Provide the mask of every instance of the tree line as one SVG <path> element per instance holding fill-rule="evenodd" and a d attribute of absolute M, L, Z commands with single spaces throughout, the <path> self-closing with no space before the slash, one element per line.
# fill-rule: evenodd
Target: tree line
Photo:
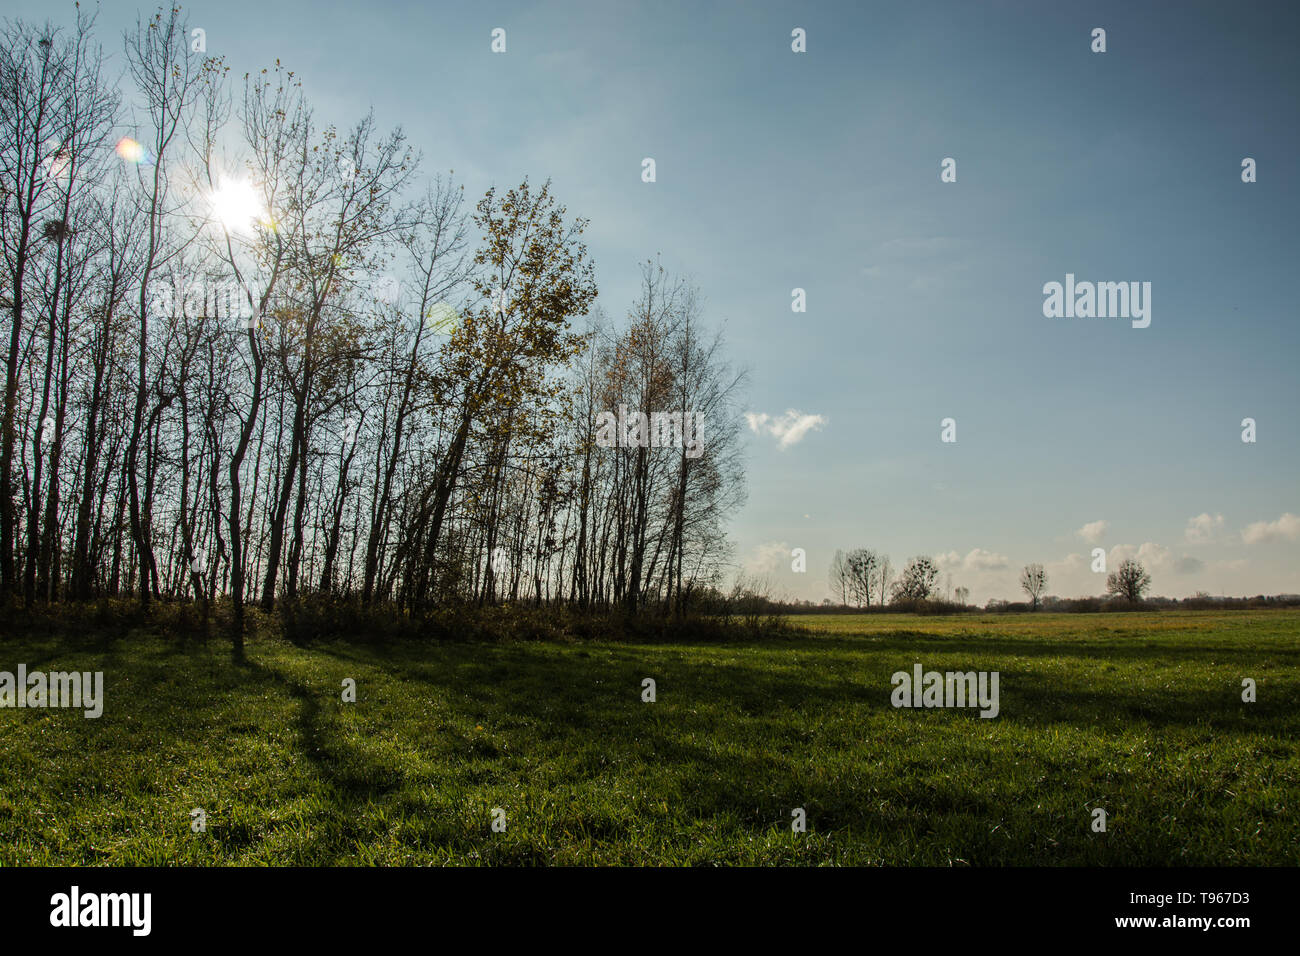
<path fill-rule="evenodd" d="M 653 261 L 643 264 L 639 296 L 619 323 L 601 310 L 582 218 L 570 216 L 548 183 L 489 189 L 471 209 L 451 175 L 420 178 L 421 160 L 400 129 L 382 130 L 370 114 L 343 130 L 318 120 L 295 74 L 279 64 L 233 81 L 223 60 L 201 53 L 178 9 L 162 9 L 124 35 L 119 63 L 97 43 L 93 16 L 80 12 L 70 29 L 8 21 L 0 38 L 0 238 L 4 254 L 5 380 L 0 436 L 0 589 L 6 602 L 32 605 L 113 595 L 194 601 L 206 617 L 216 601 L 228 602 L 232 640 L 242 647 L 247 605 L 267 609 L 312 593 L 343 594 L 364 604 L 390 602 L 416 615 L 446 602 L 559 601 L 583 607 L 683 613 L 695 595 L 717 583 L 728 553 L 722 523 L 744 498 L 738 409 L 744 377 L 727 362 L 722 334 L 707 327 L 698 289 Z M 704 424 L 703 454 L 638 439 L 603 448 L 594 441 L 593 420 L 618 408 L 695 413 Z"/>
<path fill-rule="evenodd" d="M 843 606 L 869 607 L 890 604 L 906 606 L 933 599 L 953 600 L 964 607 L 969 599 L 969 589 L 961 585 L 942 594 L 937 587 L 941 569 L 931 557 L 919 556 L 909 559 L 898 576 L 894 576 L 889 556 L 871 549 L 860 548 L 849 551 L 836 550 L 827 574 L 832 595 Z M 1140 562 L 1126 558 L 1106 579 L 1106 594 L 1131 603 L 1139 603 L 1150 587 L 1151 576 Z M 1030 598 L 1032 610 L 1037 610 L 1048 586 L 1048 576 L 1042 564 L 1032 563 L 1023 567 L 1019 580 L 1021 590 Z"/>

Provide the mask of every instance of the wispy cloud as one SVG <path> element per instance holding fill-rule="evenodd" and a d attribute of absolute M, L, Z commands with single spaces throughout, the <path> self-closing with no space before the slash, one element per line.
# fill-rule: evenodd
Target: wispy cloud
<path fill-rule="evenodd" d="M 1200 544 L 1207 543 L 1213 540 L 1217 532 L 1224 527 L 1224 518 L 1222 514 L 1212 516 L 1207 513 L 1203 513 L 1188 520 L 1184 535 L 1185 539 L 1188 543 Z"/>
<path fill-rule="evenodd" d="M 791 547 L 786 541 L 778 542 L 774 541 L 759 544 L 754 547 L 743 563 L 743 570 L 752 575 L 765 575 L 774 573 L 782 570 L 789 558 Z"/>
<path fill-rule="evenodd" d="M 972 571 L 986 571 L 1003 570 L 1007 568 L 1010 560 L 1007 556 L 976 547 L 963 556 L 954 550 L 937 556 L 935 562 L 942 570 L 949 571 L 961 570 Z"/>
<path fill-rule="evenodd" d="M 1173 563 L 1173 554 L 1169 548 L 1154 542 L 1148 541 L 1140 545 L 1122 544 L 1112 547 L 1107 556 L 1108 567 L 1116 568 L 1125 560 L 1134 559 L 1150 571 L 1165 570 Z"/>
<path fill-rule="evenodd" d="M 757 434 L 769 434 L 778 438 L 778 446 L 783 449 L 798 443 L 811 431 L 821 429 L 828 421 L 826 417 L 818 414 L 807 414 L 790 408 L 779 418 L 763 413 L 745 413 L 751 431 Z"/>
<path fill-rule="evenodd" d="M 1271 522 L 1261 521 L 1250 524 L 1242 531 L 1242 538 L 1245 543 L 1252 544 L 1273 541 L 1295 541 L 1300 539 L 1300 517 L 1288 512 Z"/>
<path fill-rule="evenodd" d="M 1092 544 L 1098 543 L 1104 535 L 1109 525 L 1108 521 L 1104 520 L 1098 520 L 1084 525 L 1074 533 L 1086 542 Z"/>

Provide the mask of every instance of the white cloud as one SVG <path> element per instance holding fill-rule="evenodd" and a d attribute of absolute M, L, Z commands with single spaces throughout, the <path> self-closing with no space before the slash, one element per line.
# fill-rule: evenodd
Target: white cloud
<path fill-rule="evenodd" d="M 936 564 L 941 570 L 948 571 L 962 570 L 969 571 L 989 571 L 1006 569 L 1010 564 L 1007 556 L 988 551 L 981 548 L 974 548 L 963 557 L 954 550 L 935 557 Z"/>
<path fill-rule="evenodd" d="M 1247 526 L 1242 533 L 1243 542 L 1251 544 L 1280 540 L 1293 541 L 1300 539 L 1300 517 L 1288 512 L 1272 522 L 1258 521 Z"/>
<path fill-rule="evenodd" d="M 798 443 L 812 430 L 818 430 L 829 421 L 824 416 L 816 414 L 806 414 L 789 408 L 784 415 L 778 418 L 764 413 L 745 413 L 751 431 L 757 434 L 770 434 L 778 438 L 778 446 L 783 449 Z"/>
<path fill-rule="evenodd" d="M 1109 525 L 1107 520 L 1098 520 L 1086 524 L 1076 531 L 1075 534 L 1090 544 L 1095 544 L 1099 542 L 1105 533 Z"/>
<path fill-rule="evenodd" d="M 759 576 L 776 573 L 784 568 L 789 568 L 788 564 L 791 547 L 787 542 L 768 542 L 757 545 L 753 548 L 748 558 L 744 562 L 744 569 L 748 574 Z"/>
<path fill-rule="evenodd" d="M 1212 516 L 1207 513 L 1203 513 L 1188 520 L 1184 535 L 1185 539 L 1188 543 L 1199 544 L 1207 543 L 1213 540 L 1217 531 L 1221 530 L 1224 525 L 1224 518 L 1222 514 Z"/>
<path fill-rule="evenodd" d="M 1107 556 L 1107 568 L 1113 571 L 1126 559 L 1135 559 L 1150 573 L 1171 573 L 1181 576 L 1197 575 L 1206 570 L 1206 562 L 1199 558 L 1185 554 L 1178 556 L 1168 547 L 1149 541 L 1139 546 L 1127 545 L 1118 545 L 1112 548 Z"/>
<path fill-rule="evenodd" d="M 935 565 L 942 571 L 946 572 L 960 569 L 962 565 L 962 560 L 961 555 L 954 551 L 939 554 L 934 557 Z"/>
<path fill-rule="evenodd" d="M 979 548 L 975 548 L 967 554 L 963 562 L 964 567 L 970 570 L 999 570 L 1008 568 L 1009 560 L 1007 556 L 995 553 Z"/>
<path fill-rule="evenodd" d="M 1043 562 L 1048 578 L 1048 593 L 1063 597 L 1075 597 L 1100 594 L 1104 589 L 1106 575 L 1092 572 L 1091 568 L 1093 560 L 1090 554 L 1073 552 L 1059 560 Z M 1019 590 L 1017 580 L 1014 591 L 1010 589 L 998 596 L 1008 597 Z"/>
<path fill-rule="evenodd" d="M 1052 562 L 1050 561 L 1045 564 L 1045 569 L 1050 576 L 1054 574 L 1070 575 L 1090 567 L 1090 560 L 1083 555 L 1078 553 L 1071 553 L 1061 560 Z"/>
<path fill-rule="evenodd" d="M 1172 552 L 1167 547 L 1148 541 L 1139 546 L 1127 544 L 1113 546 L 1107 556 L 1107 568 L 1112 570 L 1118 567 L 1124 560 L 1135 559 L 1149 571 L 1164 570 L 1171 566 L 1173 559 Z"/>

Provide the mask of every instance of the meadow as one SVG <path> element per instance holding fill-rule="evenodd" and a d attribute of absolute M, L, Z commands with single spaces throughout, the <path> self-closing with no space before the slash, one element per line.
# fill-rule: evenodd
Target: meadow
<path fill-rule="evenodd" d="M 194 644 L 142 629 L 114 637 L 12 635 L 0 638 L 0 669 L 104 671 L 106 703 L 98 720 L 67 710 L 0 709 L 0 863 L 7 865 L 723 864 L 968 865 L 1296 865 L 1300 858 L 1300 611 L 1093 614 L 799 616 L 790 635 L 714 644 L 633 644 L 601 641 L 338 643 L 301 647 L 270 637 L 255 638 L 238 664 L 222 641 Z M 904 710 L 890 706 L 890 675 L 919 663 L 930 669 L 1000 672 L 1000 714 L 983 720 L 975 710 Z M 1242 702 L 1242 679 L 1257 681 L 1257 702 Z M 804 808 L 807 831 L 791 832 L 793 809 Z M 656 681 L 656 701 L 642 702 L 642 680 Z M 1092 830 L 1096 807 L 1107 813 L 1106 833 Z M 347 678 L 356 680 L 356 703 L 341 699 Z M 205 812 L 205 832 L 191 830 L 192 810 Z M 493 830 L 493 808 L 504 810 L 505 831 Z"/>

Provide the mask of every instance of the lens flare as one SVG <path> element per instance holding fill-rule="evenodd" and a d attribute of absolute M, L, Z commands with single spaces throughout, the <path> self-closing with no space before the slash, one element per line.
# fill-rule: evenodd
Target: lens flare
<path fill-rule="evenodd" d="M 145 156 L 145 151 L 143 146 L 132 138 L 124 137 L 117 144 L 115 148 L 116 154 L 125 161 L 137 164 L 143 163 Z"/>
<path fill-rule="evenodd" d="M 424 324 L 426 329 L 437 334 L 450 335 L 455 329 L 460 317 L 454 308 L 446 303 L 439 302 L 429 308 L 426 312 L 424 319 Z"/>

